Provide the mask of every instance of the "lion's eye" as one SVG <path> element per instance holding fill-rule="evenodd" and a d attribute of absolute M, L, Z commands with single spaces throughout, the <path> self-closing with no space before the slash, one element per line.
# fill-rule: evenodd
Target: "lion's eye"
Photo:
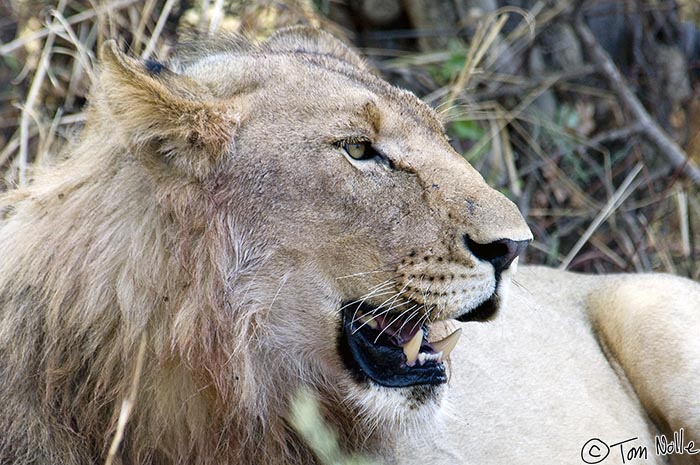
<path fill-rule="evenodd" d="M 374 155 L 370 153 L 373 151 L 369 149 L 367 142 L 361 142 L 357 143 L 344 143 L 343 148 L 350 157 L 357 160 L 361 160 L 370 158 Z"/>
<path fill-rule="evenodd" d="M 385 165 L 393 169 L 393 162 L 375 148 L 370 141 L 345 140 L 337 143 L 337 147 L 342 148 L 351 159 L 361 161 L 367 161 L 371 160 L 377 163 Z"/>

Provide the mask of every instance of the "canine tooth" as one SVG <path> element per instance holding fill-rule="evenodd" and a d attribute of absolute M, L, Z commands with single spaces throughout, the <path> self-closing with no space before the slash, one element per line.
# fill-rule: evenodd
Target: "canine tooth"
<path fill-rule="evenodd" d="M 375 319 L 372 317 L 367 315 L 363 315 L 360 319 L 363 323 L 367 325 L 371 328 L 376 330 L 379 326 Z"/>
<path fill-rule="evenodd" d="M 407 360 L 406 363 L 410 366 L 414 365 L 416 360 L 419 355 L 419 350 L 422 342 L 423 336 L 423 330 L 419 329 L 412 339 L 408 342 L 402 347 Z"/>
<path fill-rule="evenodd" d="M 459 341 L 461 334 L 462 330 L 463 329 L 459 328 L 451 334 L 443 339 L 439 341 L 431 343 L 433 348 L 436 353 L 441 353 L 441 359 L 444 360 L 448 358 L 451 352 Z"/>

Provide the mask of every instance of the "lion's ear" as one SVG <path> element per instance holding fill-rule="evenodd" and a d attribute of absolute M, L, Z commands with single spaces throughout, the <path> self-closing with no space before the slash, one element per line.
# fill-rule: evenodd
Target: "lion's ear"
<path fill-rule="evenodd" d="M 148 154 L 177 167 L 187 174 L 200 178 L 204 178 L 224 155 L 229 154 L 233 147 L 233 137 L 239 121 L 238 115 L 226 104 L 213 98 L 207 89 L 190 78 L 177 74 L 161 64 L 153 61 L 141 61 L 127 56 L 119 50 L 115 41 L 109 40 L 102 46 L 101 53 L 103 68 L 100 80 L 101 92 L 118 130 L 123 134 L 130 146 L 140 154 Z"/>
<path fill-rule="evenodd" d="M 363 59 L 338 39 L 332 35 L 322 30 L 306 26 L 293 26 L 281 30 L 269 37 L 261 46 L 268 51 L 280 53 L 288 52 L 293 53 L 297 52 L 321 55 L 328 55 L 347 62 L 361 69 L 368 69 Z"/>

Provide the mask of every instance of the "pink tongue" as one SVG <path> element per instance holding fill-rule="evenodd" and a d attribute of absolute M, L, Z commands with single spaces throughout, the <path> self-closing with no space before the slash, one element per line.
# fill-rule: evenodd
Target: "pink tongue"
<path fill-rule="evenodd" d="M 397 319 L 395 315 L 393 316 L 380 316 L 374 319 L 379 325 L 378 331 L 383 331 L 385 335 L 393 339 L 397 345 L 402 346 L 413 338 L 420 328 L 420 326 L 417 319 L 408 320 Z"/>

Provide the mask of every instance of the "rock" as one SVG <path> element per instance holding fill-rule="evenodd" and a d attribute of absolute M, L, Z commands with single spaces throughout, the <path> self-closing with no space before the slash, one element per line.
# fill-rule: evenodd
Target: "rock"
<path fill-rule="evenodd" d="M 545 60 L 551 70 L 558 71 L 567 71 L 584 65 L 584 58 L 580 43 L 571 25 L 564 23 L 555 23 L 548 28 L 544 29 L 539 38 L 543 51 Z"/>
<path fill-rule="evenodd" d="M 663 96 L 673 105 L 680 103 L 690 97 L 691 93 L 691 87 L 688 74 L 688 64 L 686 58 L 679 48 L 665 45 L 658 45 L 658 51 L 656 58 L 658 68 L 657 75 L 659 80 L 658 85 L 661 89 Z"/>
<path fill-rule="evenodd" d="M 363 0 L 360 8 L 362 15 L 370 21 L 373 25 L 380 26 L 384 26 L 396 21 L 401 16 L 401 5 L 399 0 Z"/>
<path fill-rule="evenodd" d="M 457 15 L 452 0 L 405 0 L 404 4 L 406 11 L 413 26 L 422 34 L 418 39 L 420 49 L 424 51 L 441 50 L 446 49 L 451 38 L 455 36 L 456 30 L 455 26 L 458 21 Z"/>

